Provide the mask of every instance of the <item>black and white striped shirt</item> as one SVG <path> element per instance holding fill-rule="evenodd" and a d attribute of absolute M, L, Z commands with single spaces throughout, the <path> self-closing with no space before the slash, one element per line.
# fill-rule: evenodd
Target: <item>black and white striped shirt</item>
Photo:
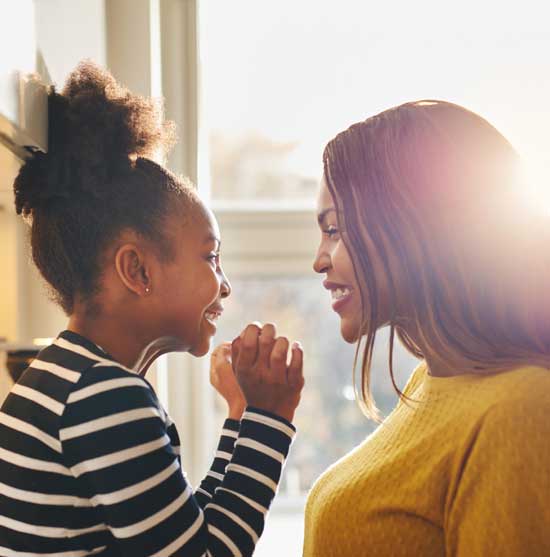
<path fill-rule="evenodd" d="M 240 421 L 226 420 L 213 466 L 194 494 L 187 482 L 180 465 L 178 433 L 147 381 L 119 364 L 93 343 L 71 331 L 63 331 L 53 344 L 42 351 L 11 390 L 0 411 L 0 556 L 32 557 L 47 556 L 77 557 L 90 555 L 107 556 L 250 556 L 263 529 L 265 516 L 276 491 L 284 461 L 295 431 L 292 425 L 283 419 L 258 409 L 248 408 Z"/>

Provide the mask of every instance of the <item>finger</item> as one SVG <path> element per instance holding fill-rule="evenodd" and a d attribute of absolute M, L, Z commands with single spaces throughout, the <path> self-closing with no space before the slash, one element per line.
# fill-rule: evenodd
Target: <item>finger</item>
<path fill-rule="evenodd" d="M 264 369 L 268 369 L 270 365 L 270 356 L 275 341 L 276 331 L 275 325 L 269 323 L 264 325 L 259 336 L 259 345 L 257 363 L 260 366 Z"/>
<path fill-rule="evenodd" d="M 215 387 L 219 382 L 219 376 L 218 371 L 215 365 L 211 365 L 209 374 L 210 384 Z"/>
<path fill-rule="evenodd" d="M 246 332 L 250 326 L 256 326 L 260 331 L 262 328 L 262 324 L 258 321 L 252 321 L 243 329 L 240 335 L 240 338 L 244 338 Z"/>
<path fill-rule="evenodd" d="M 224 361 L 231 357 L 232 349 L 232 343 L 230 342 L 223 342 L 216 350 L 216 354 L 218 358 Z"/>
<path fill-rule="evenodd" d="M 285 337 L 278 337 L 275 341 L 270 357 L 270 368 L 271 374 L 276 382 L 286 383 L 286 368 L 287 354 L 289 346 L 289 340 Z"/>
<path fill-rule="evenodd" d="M 240 337 L 236 337 L 231 344 L 231 357 L 233 370 L 235 373 L 236 369 L 236 363 L 237 363 L 240 350 L 240 347 L 242 340 Z"/>
<path fill-rule="evenodd" d="M 238 358 L 236 365 L 237 372 L 247 372 L 254 364 L 257 358 L 258 348 L 258 339 L 260 332 L 260 328 L 254 323 L 247 325 L 241 340 Z"/>
<path fill-rule="evenodd" d="M 289 385 L 297 389 L 301 389 L 304 385 L 303 368 L 303 350 L 301 344 L 297 341 L 292 344 L 291 355 L 291 360 L 287 372 L 287 380 Z"/>
<path fill-rule="evenodd" d="M 226 353 L 228 346 L 230 350 L 231 344 L 232 343 L 227 341 L 222 343 L 215 347 L 215 349 L 211 351 L 210 357 L 215 359 L 216 358 Z"/>

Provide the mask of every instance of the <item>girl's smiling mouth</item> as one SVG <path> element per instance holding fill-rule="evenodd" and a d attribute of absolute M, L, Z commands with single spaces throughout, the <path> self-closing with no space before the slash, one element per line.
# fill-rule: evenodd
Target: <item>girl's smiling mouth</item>
<path fill-rule="evenodd" d="M 207 322 L 214 327 L 216 327 L 216 323 L 221 316 L 223 312 L 223 307 L 218 305 L 211 307 L 204 312 L 204 317 Z"/>

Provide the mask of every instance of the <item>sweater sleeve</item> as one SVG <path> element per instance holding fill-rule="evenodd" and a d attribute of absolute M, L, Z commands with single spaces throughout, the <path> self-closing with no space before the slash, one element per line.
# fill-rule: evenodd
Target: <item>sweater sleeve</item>
<path fill-rule="evenodd" d="M 222 480 L 203 509 L 185 479 L 176 450 L 171 445 L 164 414 L 149 386 L 140 377 L 129 377 L 125 371 L 111 365 L 83 374 L 87 382 L 78 384 L 66 404 L 59 434 L 66 463 L 79 485 L 80 492 L 96 507 L 102 523 L 96 527 L 109 530 L 120 555 L 133 557 L 158 556 L 201 556 L 207 554 L 216 557 L 235 555 L 250 556 L 263 529 L 264 519 L 275 493 L 295 429 L 282 419 L 249 408 L 243 416 L 233 455 Z"/>
<path fill-rule="evenodd" d="M 512 403 L 500 404 L 490 409 L 480 424 L 464 462 L 456 487 L 456 491 L 450 502 L 445 527 L 447 555 L 458 557 L 480 557 L 490 555 L 509 557 L 520 555 L 550 555 L 550 506 L 548 500 L 550 493 L 550 418 L 550 398 L 547 393 Z"/>

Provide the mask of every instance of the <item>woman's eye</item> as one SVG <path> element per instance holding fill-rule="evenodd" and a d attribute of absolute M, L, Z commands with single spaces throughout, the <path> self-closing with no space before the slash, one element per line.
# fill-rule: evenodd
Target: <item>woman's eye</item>
<path fill-rule="evenodd" d="M 338 230 L 337 227 L 330 225 L 332 226 L 328 226 L 324 231 L 325 234 L 330 238 L 331 238 L 337 234 L 338 234 Z"/>
<path fill-rule="evenodd" d="M 219 259 L 219 254 L 215 253 L 213 253 L 208 256 L 208 259 L 215 262 L 216 263 L 218 263 Z"/>

